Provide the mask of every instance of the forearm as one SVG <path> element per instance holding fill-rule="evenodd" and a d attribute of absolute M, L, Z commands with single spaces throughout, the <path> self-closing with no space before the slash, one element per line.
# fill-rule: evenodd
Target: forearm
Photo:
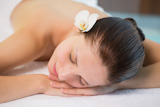
<path fill-rule="evenodd" d="M 0 103 L 1 103 L 17 99 L 28 96 L 40 93 L 41 91 L 41 82 L 40 80 L 42 75 L 38 74 L 34 74 L 32 75 L 15 76 L 0 76 Z"/>
<path fill-rule="evenodd" d="M 141 88 L 160 88 L 160 62 L 153 64 L 142 68 L 136 76 L 128 80 L 126 80 L 120 83 L 119 85 L 119 89 L 126 89 Z"/>

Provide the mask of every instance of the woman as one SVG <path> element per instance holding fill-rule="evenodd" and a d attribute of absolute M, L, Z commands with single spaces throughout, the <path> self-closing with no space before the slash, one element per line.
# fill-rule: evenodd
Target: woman
<path fill-rule="evenodd" d="M 144 38 L 142 31 L 137 26 L 133 19 L 123 19 L 112 17 L 108 17 L 108 15 L 96 9 L 83 4 L 68 0 L 24 0 L 12 11 L 11 20 L 15 33 L 5 40 L 0 43 L 0 69 L 1 75 L 13 68 L 31 61 L 44 61 L 49 60 L 48 67 L 50 73 L 49 77 L 41 74 L 37 74 L 18 76 L 0 76 L 0 103 L 5 102 L 28 96 L 41 93 L 49 95 L 67 96 L 92 95 L 104 94 L 112 92 L 118 89 L 137 88 L 151 88 L 160 87 L 159 80 L 159 73 L 160 57 L 159 44 L 150 40 Z M 82 32 L 81 30 L 74 26 L 75 16 L 80 10 L 88 10 L 91 14 L 96 13 L 99 15 L 98 20 L 90 30 L 86 32 Z"/>

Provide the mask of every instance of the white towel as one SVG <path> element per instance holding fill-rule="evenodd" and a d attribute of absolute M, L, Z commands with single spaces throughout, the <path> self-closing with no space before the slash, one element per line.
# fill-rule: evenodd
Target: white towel
<path fill-rule="evenodd" d="M 67 97 L 49 96 L 41 94 L 31 96 L 27 97 L 17 100 L 1 104 L 0 103 L 0 107 L 160 107 L 160 91 L 159 87 L 154 89 L 140 89 L 124 90 L 120 90 L 110 94 L 95 96 L 75 97 Z M 13 33 L 13 30 L 9 21 L 9 18 L 10 14 L 13 9 L 21 0 L 0 0 L 0 41 L 4 40 L 6 38 Z M 47 62 L 31 62 L 29 63 L 18 67 L 13 70 L 7 75 L 16 75 L 35 74 L 48 74 L 47 66 Z M 95 2 L 92 4 L 96 6 L 98 4 L 94 4 Z M 83 0 L 85 2 L 87 2 L 87 0 Z M 88 1 L 92 1 L 90 0 L 88 0 Z"/>

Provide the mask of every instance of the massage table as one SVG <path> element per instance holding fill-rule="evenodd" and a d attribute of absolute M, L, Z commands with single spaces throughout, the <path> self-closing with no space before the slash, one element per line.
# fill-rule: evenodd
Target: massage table
<path fill-rule="evenodd" d="M 160 88 L 153 88 L 151 89 L 132 89 L 118 90 L 112 93 L 104 95 L 90 96 L 69 97 L 51 96 L 40 94 L 30 96 L 16 100 L 0 104 L 0 107 L 160 107 Z M 10 22 L 10 15 L 12 11 L 15 7 L 21 0 L 0 0 L 0 42 L 7 38 L 8 37 L 13 33 L 13 29 Z M 45 74 L 48 75 L 49 73 L 47 67 L 47 63 L 49 62 L 32 62 L 25 64 L 15 68 L 5 75 L 13 76 L 16 75 L 41 74 Z M 84 3 L 91 6 L 95 7 L 103 11 L 105 10 L 96 4 L 98 4 L 98 0 L 75 0 L 75 1 Z"/>

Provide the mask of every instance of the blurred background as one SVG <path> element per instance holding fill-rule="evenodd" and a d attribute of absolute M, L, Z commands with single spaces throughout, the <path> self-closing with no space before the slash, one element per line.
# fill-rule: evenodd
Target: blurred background
<path fill-rule="evenodd" d="M 148 38 L 155 41 L 160 43 L 160 0 L 98 0 L 98 5 L 102 7 L 105 11 L 109 13 L 114 17 L 118 17 L 125 18 L 130 17 L 135 19 L 138 25 L 143 31 L 147 38 Z"/>
<path fill-rule="evenodd" d="M 81 2 L 94 7 L 97 8 L 102 7 L 105 11 L 106 12 L 110 13 L 113 17 L 118 17 L 125 18 L 130 17 L 135 19 L 138 25 L 143 31 L 147 38 L 148 38 L 155 41 L 160 43 L 160 0 L 73 0 L 76 1 Z M 7 37 L 13 32 L 10 22 L 10 18 L 9 18 L 11 13 L 14 8 L 21 0 L 0 0 L 0 41 L 4 40 Z"/>

